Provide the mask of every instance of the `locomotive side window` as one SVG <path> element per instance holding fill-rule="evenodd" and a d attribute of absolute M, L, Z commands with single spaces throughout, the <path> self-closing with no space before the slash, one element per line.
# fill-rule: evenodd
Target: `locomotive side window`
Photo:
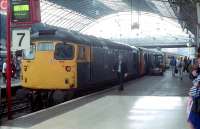
<path fill-rule="evenodd" d="M 37 46 L 37 50 L 40 51 L 53 51 L 54 50 L 54 46 L 52 42 L 41 42 L 43 43 L 39 43 Z"/>
<path fill-rule="evenodd" d="M 69 44 L 65 44 L 59 43 L 60 44 L 56 44 L 55 48 L 54 57 L 55 59 L 60 60 L 66 60 L 73 59 L 74 53 L 74 47 L 73 46 Z"/>
<path fill-rule="evenodd" d="M 31 45 L 30 50 L 23 50 L 23 58 L 27 60 L 31 60 L 35 58 L 36 45 L 35 47 L 35 45 Z"/>

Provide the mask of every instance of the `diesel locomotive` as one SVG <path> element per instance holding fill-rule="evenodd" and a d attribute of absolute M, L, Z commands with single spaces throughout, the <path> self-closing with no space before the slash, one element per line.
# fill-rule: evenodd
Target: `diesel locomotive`
<path fill-rule="evenodd" d="M 163 72 L 163 68 L 162 68 L 164 56 L 162 52 L 150 50 L 142 48 L 138 48 L 124 44 L 114 42 L 106 39 L 94 37 L 95 36 L 84 35 L 74 31 L 64 30 L 42 30 L 37 33 L 32 35 L 31 40 L 31 47 L 29 51 L 24 51 L 23 54 L 21 77 L 21 83 L 22 87 L 31 93 L 33 101 L 38 101 L 42 98 L 46 98 L 48 102 L 49 101 L 55 101 L 58 97 L 63 98 L 62 100 L 63 102 L 68 91 L 72 91 L 80 89 L 86 89 L 90 87 L 100 87 L 107 83 L 117 80 L 117 75 L 113 71 L 113 67 L 118 60 L 118 56 L 121 55 L 126 63 L 128 70 L 128 78 L 139 77 L 152 72 L 153 69 L 158 68 Z M 37 99 L 38 94 L 40 97 L 38 98 Z M 42 96 L 47 96 L 45 97 L 41 97 Z"/>

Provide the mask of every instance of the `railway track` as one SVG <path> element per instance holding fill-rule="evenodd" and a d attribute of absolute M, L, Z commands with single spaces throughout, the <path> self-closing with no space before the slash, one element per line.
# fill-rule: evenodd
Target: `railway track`
<path fill-rule="evenodd" d="M 14 115 L 19 114 L 17 113 L 23 112 L 23 111 L 28 109 L 30 108 L 30 104 L 29 104 L 28 100 L 23 100 L 13 99 L 12 102 L 12 106 L 11 113 Z M 0 116 L 2 119 L 6 117 L 8 112 L 7 107 L 7 101 L 5 100 L 1 102 L 0 107 Z"/>

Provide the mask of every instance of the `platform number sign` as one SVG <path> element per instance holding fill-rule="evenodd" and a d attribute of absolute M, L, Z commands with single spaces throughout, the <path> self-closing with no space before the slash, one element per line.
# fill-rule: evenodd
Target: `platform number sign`
<path fill-rule="evenodd" d="M 13 51 L 25 49 L 23 50 L 29 50 L 30 48 L 30 29 L 16 29 L 12 30 L 12 49 Z"/>

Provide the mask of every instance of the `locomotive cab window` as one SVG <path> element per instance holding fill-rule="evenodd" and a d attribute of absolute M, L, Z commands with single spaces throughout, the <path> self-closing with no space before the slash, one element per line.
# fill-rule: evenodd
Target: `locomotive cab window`
<path fill-rule="evenodd" d="M 35 45 L 31 45 L 30 50 L 23 50 L 23 58 L 26 60 L 31 60 L 35 58 L 36 45 L 35 47 Z"/>
<path fill-rule="evenodd" d="M 73 45 L 67 44 L 60 43 L 56 44 L 55 48 L 54 57 L 55 59 L 60 60 L 68 60 L 73 59 L 74 55 L 74 49 Z"/>

